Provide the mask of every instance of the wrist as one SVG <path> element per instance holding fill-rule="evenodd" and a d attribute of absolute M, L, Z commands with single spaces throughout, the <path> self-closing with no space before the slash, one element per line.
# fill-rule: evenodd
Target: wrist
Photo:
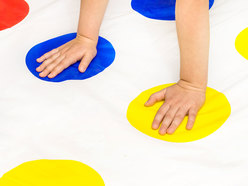
<path fill-rule="evenodd" d="M 203 92 L 205 93 L 206 92 L 207 84 L 208 83 L 196 83 L 192 82 L 182 79 L 180 79 L 177 83 L 177 85 L 185 89 L 196 91 Z"/>
<path fill-rule="evenodd" d="M 98 36 L 94 37 L 91 37 L 83 34 L 77 33 L 76 39 L 81 42 L 85 42 L 90 43 L 96 46 L 98 42 Z"/>

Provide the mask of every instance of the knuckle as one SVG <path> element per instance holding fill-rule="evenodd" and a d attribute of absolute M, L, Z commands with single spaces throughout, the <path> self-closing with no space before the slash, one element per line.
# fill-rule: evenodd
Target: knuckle
<path fill-rule="evenodd" d="M 39 67 L 40 69 L 44 68 L 45 64 L 44 66 L 44 61 Z"/>
<path fill-rule="evenodd" d="M 43 64 L 45 64 L 49 63 L 49 62 L 51 59 L 49 57 L 45 56 L 45 61 L 44 59 Z"/>
<path fill-rule="evenodd" d="M 188 118 L 188 122 L 192 124 L 195 122 L 195 118 Z"/>
<path fill-rule="evenodd" d="M 185 117 L 184 116 L 183 114 L 178 114 L 175 118 L 175 120 L 180 120 Z"/>
<path fill-rule="evenodd" d="M 179 99 L 175 99 L 171 98 L 171 100 L 173 103 L 173 104 L 177 106 L 181 105 L 182 101 Z"/>
<path fill-rule="evenodd" d="M 198 104 L 194 101 L 191 102 L 187 104 L 189 107 L 196 107 L 197 105 Z"/>
<path fill-rule="evenodd" d="M 149 101 L 153 101 L 153 99 L 151 95 L 148 100 Z"/>
<path fill-rule="evenodd" d="M 152 94 L 149 98 L 149 100 L 154 100 L 154 96 Z"/>
<path fill-rule="evenodd" d="M 56 54 L 55 56 L 54 54 L 54 58 L 56 56 L 57 57 L 61 55 L 61 52 L 59 50 Z"/>
<path fill-rule="evenodd" d="M 86 65 L 87 67 L 90 62 L 89 59 L 87 59 L 85 58 L 82 62 L 82 66 L 86 67 Z"/>
<path fill-rule="evenodd" d="M 184 103 L 186 104 L 182 103 L 182 105 L 180 105 L 180 108 L 183 110 L 188 110 L 190 106 L 188 103 Z"/>
<path fill-rule="evenodd" d="M 65 54 L 63 53 L 61 53 L 60 57 L 61 59 L 65 59 Z"/>
<path fill-rule="evenodd" d="M 48 66 L 47 68 L 46 66 L 46 71 L 50 71 L 49 72 L 53 70 L 53 67 L 52 66 Z"/>
<path fill-rule="evenodd" d="M 41 73 L 44 75 L 48 74 L 49 73 L 48 69 L 46 69 Z"/>
<path fill-rule="evenodd" d="M 168 104 L 164 102 L 162 106 L 159 108 L 164 112 L 169 108 L 169 104 Z"/>
<path fill-rule="evenodd" d="M 55 58 L 56 60 L 57 55 L 56 57 L 56 54 L 51 55 L 48 59 L 47 57 L 48 62 L 52 62 Z"/>
<path fill-rule="evenodd" d="M 188 120 L 190 122 L 194 122 L 195 121 L 195 117 L 189 117 Z"/>
<path fill-rule="evenodd" d="M 172 119 L 173 115 L 172 117 L 172 114 L 168 113 L 169 114 L 165 114 L 167 115 L 165 116 L 167 120 L 170 119 Z"/>
<path fill-rule="evenodd" d="M 38 68 L 43 69 L 47 66 L 43 63 L 44 64 L 40 65 L 40 67 Z"/>
<path fill-rule="evenodd" d="M 47 53 L 42 56 L 46 59 L 47 59 L 49 54 Z"/>
<path fill-rule="evenodd" d="M 81 62 L 80 65 L 81 68 L 85 68 L 86 66 L 85 62 Z"/>
<path fill-rule="evenodd" d="M 168 128 L 169 125 L 165 122 L 163 122 L 161 126 L 161 128 L 165 128 L 164 129 Z"/>
<path fill-rule="evenodd" d="M 81 54 L 85 54 L 87 50 L 83 47 L 84 48 L 76 48 L 72 46 L 68 51 L 68 52 L 77 53 L 78 55 Z"/>
<path fill-rule="evenodd" d="M 58 65 L 55 69 L 56 72 L 62 71 L 63 69 L 64 68 L 60 65 Z"/>
<path fill-rule="evenodd" d="M 160 123 L 162 121 L 158 118 L 155 118 L 154 121 L 154 123 Z"/>
<path fill-rule="evenodd" d="M 178 127 L 180 123 L 177 121 L 173 121 L 171 125 L 173 127 Z"/>
<path fill-rule="evenodd" d="M 165 98 L 166 103 L 172 105 L 173 104 L 173 100 L 170 98 Z"/>
<path fill-rule="evenodd" d="M 65 54 L 63 54 L 63 58 L 62 62 L 66 62 L 66 63 L 70 61 L 71 59 L 71 55 Z"/>
<path fill-rule="evenodd" d="M 155 94 L 153 94 L 149 97 L 152 99 L 156 99 L 157 97 L 157 95 Z"/>
<path fill-rule="evenodd" d="M 61 71 L 61 66 L 57 66 L 56 68 L 55 66 L 54 72 L 58 72 Z"/>
<path fill-rule="evenodd" d="M 66 67 L 67 63 L 66 61 L 62 61 L 61 63 L 60 61 L 60 65 L 64 67 L 65 65 Z"/>
<path fill-rule="evenodd" d="M 163 113 L 159 112 L 158 112 L 156 116 L 156 120 L 157 118 L 158 120 L 163 117 Z"/>
<path fill-rule="evenodd" d="M 192 117 L 196 117 L 197 113 L 196 115 L 196 112 L 191 112 L 190 115 Z"/>
<path fill-rule="evenodd" d="M 56 58 L 57 56 L 56 57 L 54 56 L 55 59 L 51 62 L 53 63 L 56 64 L 61 60 L 58 58 Z"/>
<path fill-rule="evenodd" d="M 63 58 L 64 60 L 68 59 L 68 55 L 65 51 L 65 53 L 63 53 Z"/>
<path fill-rule="evenodd" d="M 159 115 L 160 116 L 164 116 L 164 109 L 165 108 L 161 107 L 160 108 L 157 112 L 157 117 Z"/>

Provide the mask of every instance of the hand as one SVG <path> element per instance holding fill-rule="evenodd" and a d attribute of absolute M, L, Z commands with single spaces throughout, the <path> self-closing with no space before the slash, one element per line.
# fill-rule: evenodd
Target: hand
<path fill-rule="evenodd" d="M 39 76 L 44 77 L 48 76 L 49 78 L 53 78 L 56 76 L 71 65 L 75 63 L 80 60 L 79 69 L 80 72 L 85 72 L 90 63 L 95 56 L 96 56 L 97 52 L 96 48 L 97 42 L 85 37 L 81 36 L 78 35 L 75 39 L 45 54 L 39 58 L 38 57 L 37 62 L 42 63 L 35 71 L 40 72 Z"/>
<path fill-rule="evenodd" d="M 153 94 L 144 105 L 149 107 L 154 105 L 155 103 L 160 101 L 165 100 L 165 101 L 158 111 L 156 115 L 152 124 L 152 129 L 157 130 L 161 124 L 159 132 L 162 135 L 169 134 L 173 134 L 178 127 L 184 119 L 185 116 L 188 115 L 187 129 L 190 130 L 192 129 L 198 112 L 203 105 L 205 101 L 205 90 L 199 89 L 192 87 L 187 84 L 187 86 L 183 86 L 183 83 L 179 81 L 179 83 L 173 85 Z"/>

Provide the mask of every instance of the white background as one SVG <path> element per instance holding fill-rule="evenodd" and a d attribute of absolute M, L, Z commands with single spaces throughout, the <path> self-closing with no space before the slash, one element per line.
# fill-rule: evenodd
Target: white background
<path fill-rule="evenodd" d="M 39 43 L 54 37 L 76 31 L 79 11 L 80 0 L 28 0 L 30 7 L 30 13 L 22 22 L 12 28 L 0 32 L 0 176 L 23 162 L 40 159 L 65 159 L 81 161 L 95 169 L 104 179 L 106 186 L 157 186 L 161 185 L 172 186 L 248 186 L 248 153 L 247 149 L 248 137 L 248 98 L 248 61 L 238 54 L 234 44 L 237 35 L 248 26 L 248 0 L 217 0 L 211 10 L 211 45 L 209 75 L 209 86 L 225 94 L 230 102 L 232 109 L 232 114 L 225 124 L 215 133 L 201 140 L 183 144 L 170 143 L 154 139 L 139 132 L 130 125 L 126 118 L 126 111 L 129 103 L 141 92 L 155 86 L 178 81 L 179 75 L 179 54 L 176 34 L 175 23 L 148 19 L 133 11 L 130 5 L 130 0 L 111 0 L 101 30 L 101 35 L 110 41 L 114 45 L 116 52 L 116 58 L 113 64 L 102 73 L 90 79 L 79 81 L 68 81 L 60 83 L 53 83 L 42 81 L 34 77 L 28 70 L 25 64 L 25 56 L 29 49 Z"/>

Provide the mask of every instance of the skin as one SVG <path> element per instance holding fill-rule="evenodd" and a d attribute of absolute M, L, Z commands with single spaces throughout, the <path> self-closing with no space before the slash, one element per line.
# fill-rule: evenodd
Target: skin
<path fill-rule="evenodd" d="M 180 50 L 180 80 L 174 85 L 153 94 L 145 104 L 145 106 L 152 106 L 159 101 L 164 101 L 163 105 L 161 106 L 156 115 L 152 124 L 152 128 L 159 131 L 160 135 L 173 134 L 186 116 L 188 115 L 188 120 L 186 128 L 189 130 L 192 129 L 198 112 L 204 104 L 206 96 L 206 91 L 208 75 L 208 67 L 209 45 L 210 36 L 209 25 L 209 0 L 176 0 L 176 20 L 178 39 Z"/>
<path fill-rule="evenodd" d="M 164 103 L 158 111 L 152 124 L 152 128 L 159 131 L 160 135 L 173 134 L 187 114 L 188 116 L 187 130 L 192 129 L 198 112 L 205 102 L 208 73 L 209 38 L 209 0 L 176 0 L 176 20 L 179 48 L 180 46 L 180 80 L 174 85 L 153 94 L 145 104 L 148 107 L 152 106 L 159 101 L 164 101 Z M 97 53 L 96 48 L 100 27 L 108 1 L 109 0 L 81 0 L 81 6 L 77 38 L 45 54 L 36 60 L 42 64 L 36 69 L 41 77 L 46 77 L 53 78 L 60 73 L 66 68 L 80 60 L 79 71 L 83 73 Z"/>
<path fill-rule="evenodd" d="M 87 68 L 94 57 L 96 56 L 97 52 L 96 48 L 98 40 L 99 31 L 106 7 L 108 3 L 108 0 L 81 0 L 81 5 L 79 23 L 77 34 L 77 37 L 73 40 L 45 54 L 36 60 L 41 64 L 36 70 L 39 74 L 40 77 L 45 77 L 54 78 L 65 69 L 78 61 L 81 61 L 78 70 L 83 73 Z"/>

